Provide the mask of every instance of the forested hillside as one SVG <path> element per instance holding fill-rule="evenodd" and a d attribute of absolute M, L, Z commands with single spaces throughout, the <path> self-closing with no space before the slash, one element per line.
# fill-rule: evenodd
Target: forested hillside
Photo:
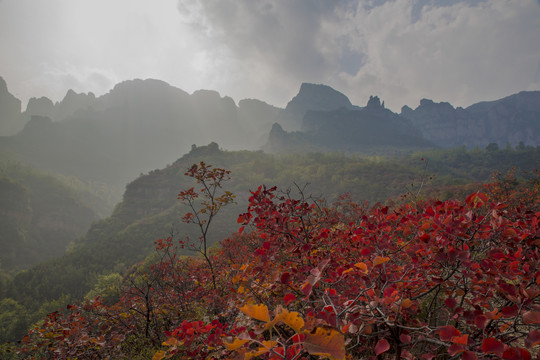
<path fill-rule="evenodd" d="M 487 151 L 462 149 L 431 151 L 393 159 L 379 157 L 363 158 L 336 153 L 326 154 L 321 153 L 285 155 L 269 155 L 262 152 L 236 151 L 221 151 L 216 143 L 207 146 L 197 147 L 170 166 L 139 177 L 127 186 L 123 199 L 111 216 L 92 225 L 85 237 L 64 256 L 50 261 L 18 274 L 11 280 L 2 284 L 0 295 L 12 304 L 24 315 L 16 319 L 26 319 L 26 325 L 37 320 L 48 312 L 79 300 L 103 285 L 104 279 L 121 279 L 135 263 L 142 261 L 152 254 L 157 239 L 173 235 L 176 239 L 197 238 L 197 227 L 184 224 L 181 217 L 189 210 L 176 198 L 179 192 L 195 185 L 184 173 L 192 166 L 200 161 L 231 171 L 231 180 L 222 185 L 236 196 L 236 203 L 228 206 L 213 223 L 209 237 L 209 246 L 237 231 L 236 217 L 246 209 L 251 191 L 264 184 L 294 191 L 300 190 L 307 195 L 332 202 L 349 193 L 349 200 L 361 203 L 416 201 L 433 197 L 443 200 L 479 190 L 481 182 L 489 181 L 494 171 L 505 171 L 515 167 L 518 176 L 526 179 L 537 166 L 540 156 L 537 148 L 508 149 Z M 24 326 L 15 331 L 4 330 L 4 339 L 15 340 L 23 335 Z M 195 255 L 190 251 L 184 249 L 180 254 Z"/>
<path fill-rule="evenodd" d="M 201 240 L 193 242 L 201 257 L 177 257 L 177 251 L 189 245 L 179 236 L 172 235 L 155 241 L 155 254 L 130 270 L 123 277 L 111 274 L 99 278 L 98 285 L 86 303 L 72 305 L 52 313 L 30 330 L 18 346 L 5 345 L 4 355 L 14 358 L 124 358 L 137 359 L 194 358 L 327 359 L 342 360 L 350 358 L 482 358 L 531 359 L 537 355 L 540 343 L 539 270 L 539 244 L 540 180 L 536 171 L 523 180 L 508 172 L 491 184 L 475 185 L 470 195 L 444 200 L 436 199 L 422 200 L 417 195 L 398 202 L 368 205 L 345 197 L 331 204 L 311 197 L 301 189 L 286 191 L 263 185 L 251 191 L 247 206 L 234 223 L 241 227 L 213 249 L 206 249 L 206 228 L 229 204 L 232 196 L 226 188 L 230 172 L 201 163 L 187 167 L 186 175 L 198 181 L 195 187 L 186 188 L 179 195 L 180 200 L 191 205 L 182 219 L 200 226 Z"/>
<path fill-rule="evenodd" d="M 0 243 L 2 250 L 0 254 L 0 272 L 5 273 L 13 273 L 64 254 L 68 245 L 74 246 L 81 236 L 85 234 L 93 222 L 107 215 L 113 210 L 106 189 L 93 187 L 73 179 L 46 174 L 30 167 L 15 163 L 5 163 L 0 165 L 0 228 Z"/>

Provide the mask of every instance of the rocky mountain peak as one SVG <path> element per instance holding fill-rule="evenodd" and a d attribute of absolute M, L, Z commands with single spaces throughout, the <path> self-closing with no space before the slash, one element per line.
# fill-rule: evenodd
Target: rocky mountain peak
<path fill-rule="evenodd" d="M 334 110 L 343 107 L 348 108 L 352 108 L 353 106 L 347 96 L 340 92 L 326 85 L 320 84 L 303 83 L 300 88 L 299 92 L 287 105 L 286 110 L 303 110 L 304 112 L 307 110 Z"/>
<path fill-rule="evenodd" d="M 26 110 L 26 115 L 30 118 L 36 115 L 45 116 L 53 119 L 55 110 L 54 111 L 55 104 L 48 98 L 44 96 L 43 97 L 37 98 L 33 97 L 29 99 Z"/>
<path fill-rule="evenodd" d="M 381 105 L 381 102 L 378 96 L 370 96 L 370 97 L 367 103 L 366 108 L 384 108 L 384 103 L 383 101 Z"/>
<path fill-rule="evenodd" d="M 13 135 L 22 129 L 23 125 L 21 118 L 21 101 L 11 94 L 8 90 L 7 85 L 4 79 L 0 76 L 0 136 Z"/>
<path fill-rule="evenodd" d="M 336 110 L 341 108 L 352 109 L 356 108 L 344 94 L 326 85 L 320 84 L 303 83 L 300 88 L 299 92 L 287 105 L 282 115 L 283 120 L 282 123 L 294 130 L 300 129 L 303 117 L 308 110 L 323 111 L 327 111 Z"/>

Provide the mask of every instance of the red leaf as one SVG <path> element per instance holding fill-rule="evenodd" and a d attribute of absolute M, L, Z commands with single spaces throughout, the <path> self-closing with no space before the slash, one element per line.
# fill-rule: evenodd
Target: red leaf
<path fill-rule="evenodd" d="M 293 294 L 289 293 L 284 296 L 284 303 L 285 305 L 289 305 L 292 302 L 296 300 L 296 296 Z"/>
<path fill-rule="evenodd" d="M 514 306 L 507 306 L 502 308 L 501 311 L 501 312 L 505 318 L 517 316 L 518 315 L 518 311 L 519 309 L 517 305 L 512 305 Z"/>
<path fill-rule="evenodd" d="M 452 309 L 457 305 L 457 303 L 455 299 L 451 298 L 447 298 L 445 301 L 446 306 L 447 306 Z"/>
<path fill-rule="evenodd" d="M 303 285 L 301 289 L 301 290 L 307 299 L 309 297 L 312 291 L 312 287 L 313 288 L 309 281 L 306 281 Z"/>
<path fill-rule="evenodd" d="M 476 208 L 483 206 L 488 199 L 487 195 L 483 193 L 479 192 L 468 195 L 466 202 L 468 205 L 472 205 L 475 209 Z"/>
<path fill-rule="evenodd" d="M 476 354 L 474 352 L 470 351 L 464 351 L 462 355 L 462 360 L 477 360 L 478 358 Z"/>
<path fill-rule="evenodd" d="M 525 345 L 527 348 L 531 348 L 536 345 L 540 344 L 540 330 L 531 330 L 525 340 Z"/>
<path fill-rule="evenodd" d="M 390 349 L 390 345 L 388 341 L 386 339 L 383 339 L 379 340 L 375 347 L 375 352 L 377 356 L 389 350 Z"/>
<path fill-rule="evenodd" d="M 498 340 L 494 338 L 490 337 L 485 339 L 484 338 L 482 345 L 482 350 L 486 353 L 492 353 L 501 356 L 504 350 L 504 345 Z"/>
<path fill-rule="evenodd" d="M 290 275 L 289 273 L 284 273 L 282 274 L 280 279 L 282 283 L 286 285 L 287 284 L 289 283 Z"/>
<path fill-rule="evenodd" d="M 503 352 L 502 358 L 506 360 L 529 360 L 531 359 L 531 355 L 527 350 L 520 348 L 509 348 Z"/>
<path fill-rule="evenodd" d="M 467 345 L 468 339 L 469 334 L 467 334 L 460 336 L 456 336 L 452 338 L 452 342 L 455 344 Z"/>
<path fill-rule="evenodd" d="M 400 337 L 400 341 L 404 344 L 409 344 L 411 341 L 411 336 L 405 334 L 401 334 Z"/>
<path fill-rule="evenodd" d="M 536 311 L 526 311 L 528 312 L 524 312 L 522 316 L 523 318 L 523 322 L 526 324 L 540 324 L 540 312 Z"/>
<path fill-rule="evenodd" d="M 521 360 L 526 359 L 528 354 L 530 360 L 530 354 L 526 353 L 526 354 L 519 351 L 522 350 L 526 351 L 527 350 L 521 349 L 509 348 L 503 352 L 502 357 L 503 359 L 508 360 Z"/>
<path fill-rule="evenodd" d="M 444 341 L 448 341 L 452 340 L 453 337 L 461 335 L 460 331 L 455 328 L 454 326 L 450 325 L 446 326 L 444 326 L 439 329 L 439 335 L 441 340 Z"/>
<path fill-rule="evenodd" d="M 474 320 L 476 326 L 480 329 L 484 329 L 485 325 L 487 324 L 488 320 L 484 315 L 478 315 Z"/>
<path fill-rule="evenodd" d="M 461 345 L 457 344 L 453 344 L 449 347 L 448 352 L 448 353 L 450 356 L 454 356 L 465 351 L 465 348 Z"/>

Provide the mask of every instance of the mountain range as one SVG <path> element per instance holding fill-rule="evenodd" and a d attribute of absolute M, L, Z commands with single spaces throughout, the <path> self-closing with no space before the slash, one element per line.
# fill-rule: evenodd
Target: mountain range
<path fill-rule="evenodd" d="M 150 79 L 125 81 L 116 85 L 109 93 L 98 97 L 91 93 L 79 95 L 70 89 L 62 101 L 55 103 L 44 97 L 30 99 L 25 111 L 21 111 L 21 102 L 10 93 L 4 80 L 0 78 L 0 136 L 0 159 L 18 160 L 41 169 L 106 184 L 114 188 L 119 195 L 126 183 L 138 175 L 173 162 L 193 145 L 215 142 L 227 150 L 260 149 L 272 153 L 342 151 L 346 153 L 372 154 L 404 152 L 422 149 L 466 146 L 483 148 L 491 143 L 515 146 L 519 144 L 535 146 L 540 145 L 540 91 L 521 92 L 499 100 L 474 104 L 466 108 L 454 108 L 451 104 L 423 99 L 415 110 L 405 105 L 398 114 L 388 110 L 377 96 L 372 96 L 364 107 L 352 104 L 347 96 L 326 85 L 304 83 L 295 97 L 282 109 L 255 99 L 245 99 L 235 103 L 233 99 L 211 90 L 200 90 L 190 94 L 159 80 Z"/>

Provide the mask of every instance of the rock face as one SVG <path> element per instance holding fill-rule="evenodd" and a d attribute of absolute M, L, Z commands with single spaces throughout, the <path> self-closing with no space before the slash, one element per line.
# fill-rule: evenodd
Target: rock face
<path fill-rule="evenodd" d="M 303 83 L 300 88 L 299 92 L 287 105 L 282 114 L 280 123 L 288 130 L 299 130 L 304 116 L 308 110 L 323 111 L 329 111 L 343 108 L 351 110 L 359 108 L 352 105 L 349 99 L 343 94 L 326 85 L 318 84 Z"/>
<path fill-rule="evenodd" d="M 22 130 L 24 124 L 21 118 L 21 101 L 11 94 L 8 90 L 7 85 L 3 78 L 0 76 L 0 136 L 10 136 Z"/>
<path fill-rule="evenodd" d="M 402 109 L 400 115 L 411 120 L 414 125 L 421 131 L 423 136 L 443 147 L 454 147 L 464 145 L 468 147 L 484 147 L 490 143 L 496 143 L 503 147 L 506 143 L 515 146 L 522 142 L 528 145 L 537 146 L 540 142 L 540 90 L 530 92 L 522 92 L 494 101 L 477 103 L 465 109 L 459 107 L 455 108 L 447 102 L 436 103 L 430 100 L 422 99 L 419 106 L 413 110 L 405 105 Z"/>

